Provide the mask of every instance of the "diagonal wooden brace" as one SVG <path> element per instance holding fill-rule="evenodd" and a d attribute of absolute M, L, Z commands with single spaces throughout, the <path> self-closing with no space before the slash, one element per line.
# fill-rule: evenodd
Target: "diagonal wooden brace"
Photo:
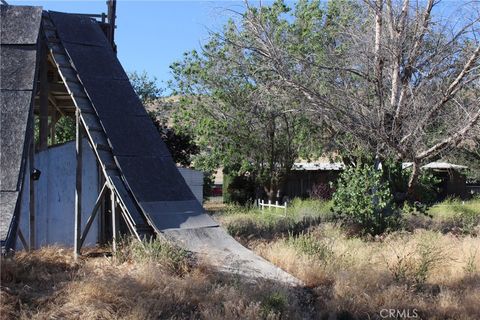
<path fill-rule="evenodd" d="M 103 199 L 108 189 L 108 185 L 109 184 L 105 183 L 102 188 L 98 196 L 93 209 L 88 219 L 85 227 L 80 239 L 80 248 L 82 247 L 91 226 L 97 214 L 98 210 L 100 207 Z"/>

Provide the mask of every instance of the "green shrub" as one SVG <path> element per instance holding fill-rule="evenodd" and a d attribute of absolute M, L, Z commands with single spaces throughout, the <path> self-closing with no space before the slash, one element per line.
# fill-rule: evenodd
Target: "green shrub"
<path fill-rule="evenodd" d="M 357 167 L 347 168 L 340 176 L 333 198 L 333 205 L 332 210 L 337 218 L 341 219 L 342 221 L 360 226 L 363 234 L 368 234 L 375 235 L 397 226 L 399 218 L 399 212 L 396 208 L 393 199 L 388 183 L 382 180 L 382 171 L 376 170 L 371 166 L 363 165 L 358 165 Z"/>
<path fill-rule="evenodd" d="M 186 273 L 190 267 L 190 256 L 189 252 L 175 245 L 164 239 L 159 238 L 141 241 L 131 238 L 126 238 L 121 240 L 119 247 L 115 255 L 115 259 L 117 263 L 123 263 L 128 261 L 141 262 L 147 262 L 156 264 L 167 271 L 180 275 Z"/>
<path fill-rule="evenodd" d="M 255 185 L 253 179 L 249 177 L 245 176 L 236 176 L 231 174 L 224 171 L 223 190 L 223 199 L 224 203 L 227 203 L 245 205 L 250 201 L 251 202 L 255 197 Z"/>
<path fill-rule="evenodd" d="M 321 241 L 315 237 L 312 233 L 302 233 L 296 236 L 290 233 L 289 236 L 286 240 L 286 244 L 296 249 L 300 252 L 314 257 L 320 260 L 325 261 L 333 255 L 333 251 L 331 247 L 328 243 Z"/>
<path fill-rule="evenodd" d="M 414 189 L 414 194 L 413 196 L 415 203 L 410 203 L 408 207 L 413 211 L 421 211 L 423 214 L 427 208 L 437 201 L 439 192 L 439 186 L 441 179 L 437 177 L 429 170 L 421 170 L 420 173 L 417 184 Z M 395 202 L 400 206 L 403 205 L 406 199 L 408 187 L 408 183 L 411 173 L 412 168 L 407 168 L 403 169 L 402 162 L 390 160 L 386 160 L 382 163 L 383 179 L 389 182 L 390 189 L 395 198 Z"/>
<path fill-rule="evenodd" d="M 266 318 L 276 315 L 280 315 L 286 310 L 288 303 L 287 297 L 283 293 L 279 292 L 273 292 L 265 297 L 262 302 L 261 307 L 263 316 Z"/>

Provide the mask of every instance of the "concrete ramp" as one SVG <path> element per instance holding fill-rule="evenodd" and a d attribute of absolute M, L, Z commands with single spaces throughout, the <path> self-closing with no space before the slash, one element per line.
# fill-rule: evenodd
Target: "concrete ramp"
<path fill-rule="evenodd" d="M 110 188 L 115 207 L 120 206 L 125 221 L 130 231 L 139 239 L 156 234 L 163 235 L 181 246 L 198 254 L 221 271 L 238 274 L 254 279 L 267 279 L 293 285 L 301 284 L 298 280 L 254 254 L 234 240 L 205 212 L 178 170 L 164 142 L 131 86 L 128 78 L 98 22 L 86 16 L 53 12 L 43 12 L 37 7 L 2 7 L 1 79 L 1 138 L 1 197 L 2 241 L 15 230 L 14 222 L 23 180 L 27 146 L 31 143 L 25 138 L 28 131 L 32 137 L 32 97 L 35 92 L 36 65 L 38 30 L 42 30 L 48 49 L 49 58 L 56 67 L 67 92 L 75 106 L 79 134 L 88 140 L 106 183 L 102 189 Z M 85 224 L 92 225 L 93 216 Z M 83 139 L 78 139 L 79 146 Z"/>
<path fill-rule="evenodd" d="M 183 229 L 168 230 L 163 232 L 166 238 L 197 254 L 210 264 L 215 267 L 220 271 L 232 274 L 237 274 L 243 277 L 254 280 L 259 280 L 264 279 L 294 286 L 302 285 L 301 281 L 257 255 L 240 244 L 221 227 L 205 227 L 207 228 Z"/>
<path fill-rule="evenodd" d="M 106 140 L 101 150 L 110 152 L 115 163 L 107 167 L 115 166 L 120 176 L 114 175 L 110 178 L 120 198 L 133 203 L 125 209 L 138 208 L 140 213 L 155 232 L 164 236 L 183 247 L 198 254 L 221 271 L 240 274 L 253 279 L 263 278 L 297 286 L 300 281 L 245 248 L 223 230 L 209 215 L 205 214 L 202 206 L 191 191 L 176 166 L 166 146 L 130 84 L 128 78 L 110 45 L 96 22 L 87 17 L 49 11 L 49 16 L 60 41 L 52 46 L 54 57 L 77 106 L 81 111 L 86 130 L 95 149 L 103 142 L 95 143 L 94 135 L 100 131 L 104 134 Z M 82 107 L 82 98 L 85 94 L 94 111 Z M 66 70 L 62 61 L 69 61 L 72 70 Z M 93 116 L 98 124 L 88 123 Z M 99 156 L 99 163 L 106 162 Z M 64 50 L 66 58 L 60 56 Z"/>

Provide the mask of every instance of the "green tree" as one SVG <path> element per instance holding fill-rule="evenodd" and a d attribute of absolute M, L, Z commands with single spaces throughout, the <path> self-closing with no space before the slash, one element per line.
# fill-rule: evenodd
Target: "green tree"
<path fill-rule="evenodd" d="M 300 157 L 308 158 L 320 149 L 321 143 L 318 139 L 318 127 L 312 125 L 311 117 L 298 111 L 306 99 L 293 98 L 292 93 L 277 85 L 277 77 L 264 67 L 258 56 L 235 45 L 238 41 L 245 41 L 250 37 L 249 33 L 238 30 L 234 22 L 230 21 L 221 32 L 211 34 L 208 42 L 203 48 L 201 52 L 193 51 L 185 53 L 183 59 L 171 65 L 174 80 L 171 84 L 176 94 L 181 96 L 180 102 L 181 107 L 175 115 L 175 123 L 185 131 L 191 132 L 202 151 L 196 158 L 196 164 L 211 170 L 223 165 L 230 174 L 241 176 L 247 174 L 262 187 L 270 199 L 274 199 L 280 193 L 294 161 Z M 279 28 L 278 37 L 283 37 L 290 27 L 282 17 L 291 10 L 279 1 L 272 6 L 263 8 L 267 13 L 268 22 Z M 315 15 L 310 13 L 303 21 L 308 24 L 313 22 Z M 317 6 L 316 15 L 322 14 Z M 305 14 L 308 10 L 302 9 Z"/>
<path fill-rule="evenodd" d="M 310 112 L 329 127 L 342 144 L 362 149 L 381 161 L 389 158 L 413 163 L 408 184 L 408 197 L 413 198 L 420 176 L 420 166 L 447 155 L 464 141 L 478 134 L 480 126 L 479 85 L 480 71 L 480 19 L 475 2 L 459 4 L 455 13 L 446 18 L 437 10 L 439 1 L 381 0 L 360 1 L 332 0 L 326 6 L 326 15 L 311 20 L 306 18 L 314 14 L 308 9 L 290 19 L 284 17 L 282 23 L 271 23 L 270 11 L 283 4 L 280 0 L 267 8 L 248 7 L 240 27 L 251 36 L 234 43 L 238 50 L 246 50 L 256 56 L 282 87 L 297 93 L 307 100 L 305 111 Z M 314 8 L 319 2 L 305 0 L 298 3 L 297 8 Z M 301 23 L 304 19 L 320 23 Z"/>
<path fill-rule="evenodd" d="M 158 85 L 156 77 L 151 77 L 146 71 L 140 72 L 134 71 L 128 73 L 129 79 L 135 91 L 142 102 L 145 107 L 159 99 L 163 91 Z"/>

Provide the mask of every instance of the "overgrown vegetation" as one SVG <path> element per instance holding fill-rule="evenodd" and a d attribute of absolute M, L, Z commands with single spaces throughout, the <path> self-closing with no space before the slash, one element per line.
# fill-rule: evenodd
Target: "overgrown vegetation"
<path fill-rule="evenodd" d="M 351 319 L 377 318 L 381 309 L 416 309 L 422 319 L 478 319 L 480 315 L 480 239 L 475 232 L 436 228 L 464 215 L 480 218 L 480 198 L 466 202 L 450 199 L 429 209 L 427 213 L 431 216 L 419 215 L 424 220 L 430 219 L 430 224 L 414 226 L 414 215 L 406 216 L 403 224 L 407 230 L 386 233 L 373 237 L 360 236 L 336 223 L 331 211 L 332 201 L 294 200 L 285 214 L 282 210 L 261 210 L 230 205 L 214 216 L 244 243 L 263 257 L 302 280 L 308 288 L 309 294 L 269 282 L 250 283 L 239 276 L 218 273 L 189 252 L 161 239 L 141 243 L 124 238 L 116 255 L 111 256 L 99 249 L 87 253 L 79 260 L 74 262 L 70 249 L 48 247 L 31 253 L 19 252 L 13 257 L 1 257 L 1 318 L 38 319 L 52 318 L 145 319 L 171 318 L 180 319 L 292 319 L 343 317 Z M 478 220 L 472 230 L 480 230 Z"/>
<path fill-rule="evenodd" d="M 223 223 L 230 234 L 243 238 L 264 238 L 269 239 L 290 233 L 297 234 L 308 228 L 310 226 L 318 224 L 323 221 L 330 221 L 334 218 L 330 210 L 331 206 L 331 201 L 302 200 L 296 199 L 288 204 L 288 208 L 286 212 L 282 209 L 269 209 L 261 210 L 257 208 L 253 208 L 237 206 L 230 206 L 220 213 L 216 214 L 215 218 Z"/>
<path fill-rule="evenodd" d="M 459 238 L 452 234 L 442 234 L 438 232 L 421 230 L 411 233 L 397 232 L 373 241 L 366 241 L 360 238 L 352 237 L 331 223 L 327 223 L 313 228 L 307 233 L 297 236 L 292 235 L 270 242 L 250 242 L 250 246 L 262 256 L 301 279 L 316 293 L 317 318 L 327 318 L 334 315 L 338 318 L 344 316 L 349 319 L 378 318 L 381 309 L 416 309 L 422 319 L 477 319 L 480 315 L 480 307 L 477 302 L 480 297 L 480 258 L 477 252 L 480 245 L 480 238 L 469 236 Z"/>
<path fill-rule="evenodd" d="M 164 241 L 157 240 L 141 244 L 127 239 L 117 254 L 111 257 L 95 251 L 78 261 L 74 261 L 70 250 L 57 247 L 46 247 L 31 253 L 21 252 L 12 257 L 2 257 L 1 264 L 0 319 L 180 319 L 279 319 L 283 318 L 298 319 L 304 318 L 305 312 L 301 309 L 297 294 L 292 290 L 273 283 L 261 282 L 254 285 L 245 281 L 238 281 L 238 276 L 219 274 L 200 262 L 195 260 L 184 251 Z"/>
<path fill-rule="evenodd" d="M 405 216 L 405 225 L 408 230 L 412 230 L 416 228 L 424 228 L 443 232 L 444 233 L 451 232 L 459 235 L 464 234 L 470 234 L 476 236 L 480 236 L 480 199 L 478 197 L 468 201 L 464 201 L 456 199 L 447 199 L 435 205 L 427 210 L 425 215 L 412 214 L 406 213 Z"/>
<path fill-rule="evenodd" d="M 398 223 L 399 217 L 399 212 L 395 205 L 393 197 L 388 182 L 382 180 L 382 171 L 374 168 L 368 165 L 359 165 L 352 168 L 348 168 L 340 175 L 333 198 L 333 210 L 337 217 L 347 223 L 358 225 L 363 233 L 374 235 L 382 233 L 388 229 L 395 228 Z"/>
<path fill-rule="evenodd" d="M 307 200 L 294 199 L 288 206 L 286 213 L 283 209 L 270 209 L 261 210 L 255 207 L 246 207 L 231 205 L 224 208 L 219 212 L 214 213 L 214 217 L 224 225 L 232 235 L 245 239 L 271 239 L 290 234 L 295 236 L 310 228 L 325 222 L 332 222 L 340 225 L 349 235 L 370 238 L 372 234 L 365 233 L 365 229 L 356 224 L 347 223 L 332 210 L 335 201 Z M 414 213 L 408 208 L 403 212 L 399 211 L 395 219 L 395 228 L 383 230 L 387 232 L 392 232 L 396 230 L 403 230 L 411 232 L 420 228 L 446 233 L 453 233 L 459 235 L 465 234 L 475 236 L 480 235 L 480 198 L 475 198 L 468 201 L 453 199 L 448 199 L 429 208 L 425 213 Z M 376 233 L 372 235 L 383 236 L 383 233 Z"/>

